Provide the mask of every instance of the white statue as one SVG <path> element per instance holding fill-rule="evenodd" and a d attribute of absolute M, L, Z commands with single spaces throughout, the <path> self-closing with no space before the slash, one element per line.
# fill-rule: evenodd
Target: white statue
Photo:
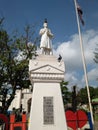
<path fill-rule="evenodd" d="M 48 24 L 46 19 L 43 25 L 45 27 L 41 29 L 39 33 L 41 36 L 40 49 L 41 47 L 41 53 L 47 55 L 52 55 L 52 43 L 51 39 L 53 38 L 53 34 L 51 32 L 49 28 L 48 30 Z"/>

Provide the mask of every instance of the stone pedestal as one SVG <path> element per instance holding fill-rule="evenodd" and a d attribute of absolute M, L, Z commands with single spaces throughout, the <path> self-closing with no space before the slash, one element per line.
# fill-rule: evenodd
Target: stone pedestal
<path fill-rule="evenodd" d="M 33 90 L 31 107 L 30 118 L 29 126 L 29 130 L 67 130 L 65 115 L 62 98 L 60 86 L 60 82 L 64 79 L 64 74 L 65 72 L 64 61 L 58 62 L 56 57 L 49 55 L 39 55 L 36 59 L 32 60 L 30 60 L 29 65 L 29 67 L 30 79 L 33 86 Z"/>

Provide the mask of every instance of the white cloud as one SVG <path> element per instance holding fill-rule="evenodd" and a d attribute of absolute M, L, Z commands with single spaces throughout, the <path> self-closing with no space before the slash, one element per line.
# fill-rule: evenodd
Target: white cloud
<path fill-rule="evenodd" d="M 19 62 L 25 59 L 27 57 L 25 56 L 23 51 L 19 51 L 17 56 L 15 57 L 15 61 L 16 59 L 18 63 Z"/>
<path fill-rule="evenodd" d="M 88 76 L 89 80 L 93 81 L 96 80 L 97 80 L 98 76 L 98 68 L 95 68 L 93 69 L 88 72 Z"/>
<path fill-rule="evenodd" d="M 76 34 L 72 36 L 70 41 L 65 42 L 61 43 L 55 51 L 56 54 L 61 54 L 65 63 L 66 69 L 65 79 L 72 83 L 73 81 L 73 84 L 80 84 L 78 85 L 82 86 L 84 81 L 82 78 L 83 77 L 83 64 L 82 60 L 81 51 L 80 45 L 79 38 L 78 34 Z M 88 71 L 89 69 L 88 76 L 89 76 L 89 80 L 92 81 L 96 80 L 96 77 L 98 77 L 98 71 L 96 71 L 95 64 L 93 60 L 94 56 L 94 53 L 93 52 L 95 51 L 96 45 L 98 41 L 98 31 L 90 30 L 82 34 L 83 44 L 84 53 L 87 69 Z M 97 72 L 96 74 L 94 73 Z"/>

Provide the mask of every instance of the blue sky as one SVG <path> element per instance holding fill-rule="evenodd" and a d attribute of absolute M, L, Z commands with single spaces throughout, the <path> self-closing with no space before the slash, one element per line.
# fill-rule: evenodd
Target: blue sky
<path fill-rule="evenodd" d="M 55 36 L 55 41 L 60 42 L 64 40 L 64 41 L 68 39 L 69 39 L 70 35 L 77 33 L 77 27 L 75 13 L 74 4 L 74 0 L 34 0 L 8 0 L 10 1 L 4 0 L 0 0 L 0 15 L 5 16 L 6 26 L 8 30 L 12 30 L 16 28 L 20 30 L 22 30 L 25 25 L 25 24 L 29 23 L 30 24 L 37 23 L 39 29 L 42 25 L 42 21 L 43 23 L 44 18 L 47 18 L 49 23 L 49 27 L 52 29 Z M 82 8 L 84 12 L 84 16 L 83 16 L 85 20 L 85 27 L 83 27 L 83 31 L 93 28 L 94 29 L 98 29 L 97 25 L 98 25 L 98 9 L 97 3 L 98 5 L 98 0 L 88 0 L 84 1 L 82 0 L 78 0 L 78 1 Z"/>
<path fill-rule="evenodd" d="M 84 87 L 85 83 L 83 76 L 84 75 L 83 70 L 81 56 L 79 43 L 78 34 L 77 24 L 76 19 L 74 3 L 74 0 L 8 0 L 0 0 L 0 17 L 4 16 L 5 18 L 5 27 L 8 31 L 10 34 L 13 30 L 18 29 L 22 34 L 25 25 L 28 24 L 36 24 L 36 34 L 39 35 L 39 31 L 41 27 L 42 29 L 44 19 L 47 18 L 49 27 L 54 35 L 53 43 L 54 49 L 54 53 L 57 54 L 62 54 L 63 59 L 65 62 L 66 66 L 66 70 L 65 79 L 69 81 L 70 82 L 70 86 L 75 84 L 81 87 Z M 96 65 L 93 61 L 93 57 L 94 57 L 93 53 L 95 49 L 98 39 L 98 0 L 78 0 L 79 5 L 82 7 L 83 13 L 83 18 L 85 22 L 85 26 L 81 26 L 81 30 L 83 38 L 84 48 L 87 66 L 88 76 L 90 86 L 91 85 L 97 86 L 98 82 L 96 80 L 98 73 L 98 65 Z"/>

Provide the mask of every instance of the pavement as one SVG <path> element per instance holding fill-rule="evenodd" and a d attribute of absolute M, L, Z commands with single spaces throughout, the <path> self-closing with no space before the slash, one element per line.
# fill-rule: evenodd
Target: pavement
<path fill-rule="evenodd" d="M 95 126 L 95 130 L 98 130 L 98 121 L 96 121 L 94 122 Z"/>

